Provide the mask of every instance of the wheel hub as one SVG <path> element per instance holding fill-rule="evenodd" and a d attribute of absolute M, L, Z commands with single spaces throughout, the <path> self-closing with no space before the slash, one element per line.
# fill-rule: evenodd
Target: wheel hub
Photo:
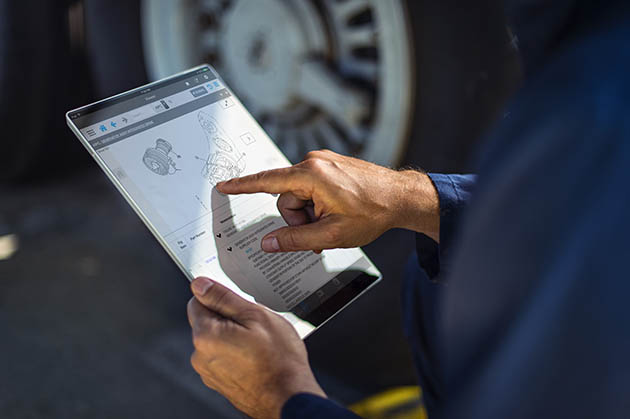
<path fill-rule="evenodd" d="M 284 110 L 290 106 L 293 91 L 297 82 L 296 76 L 300 58 L 307 52 L 304 37 L 297 19 L 285 2 L 278 0 L 258 0 L 254 2 L 241 0 L 235 3 L 226 16 L 225 25 L 219 46 L 226 70 L 230 76 L 230 81 L 245 101 L 258 112 L 278 112 Z"/>

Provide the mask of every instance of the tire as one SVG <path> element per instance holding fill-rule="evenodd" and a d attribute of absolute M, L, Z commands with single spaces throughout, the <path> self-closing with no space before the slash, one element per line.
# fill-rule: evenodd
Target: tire
<path fill-rule="evenodd" d="M 89 96 L 89 83 L 80 75 L 72 75 L 71 68 L 81 68 L 82 62 L 77 50 L 71 48 L 68 21 L 68 3 L 60 1 L 0 0 L 0 120 L 3 124 L 2 142 L 4 159 L 0 167 L 0 182 L 32 179 L 50 171 L 59 172 L 55 167 L 76 167 L 76 160 L 67 165 L 63 164 L 79 154 L 80 146 L 67 129 L 64 114 L 71 106 L 79 104 Z"/>
<path fill-rule="evenodd" d="M 90 63 L 97 97 L 104 98 L 142 85 L 148 82 L 145 66 L 140 27 L 140 2 L 136 0 L 84 0 L 85 7 L 87 55 Z"/>

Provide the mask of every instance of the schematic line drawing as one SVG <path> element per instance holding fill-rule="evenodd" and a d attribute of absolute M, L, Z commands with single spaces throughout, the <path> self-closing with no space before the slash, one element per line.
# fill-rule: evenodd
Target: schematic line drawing
<path fill-rule="evenodd" d="M 181 158 L 181 156 L 173 152 L 173 147 L 169 142 L 161 138 L 157 138 L 155 147 L 147 148 L 142 159 L 144 164 L 149 170 L 158 175 L 165 176 L 174 174 L 181 169 L 178 169 L 175 162 L 171 156 L 172 155 L 177 158 Z"/>
<path fill-rule="evenodd" d="M 235 142 L 229 137 L 214 118 L 204 111 L 198 112 L 198 121 L 205 134 L 210 151 L 208 157 L 204 159 L 196 156 L 199 160 L 204 161 L 204 165 L 202 169 L 202 176 L 207 179 L 212 186 L 218 183 L 241 175 L 245 169 L 246 165 L 244 158 L 245 154 L 240 152 L 237 147 Z"/>

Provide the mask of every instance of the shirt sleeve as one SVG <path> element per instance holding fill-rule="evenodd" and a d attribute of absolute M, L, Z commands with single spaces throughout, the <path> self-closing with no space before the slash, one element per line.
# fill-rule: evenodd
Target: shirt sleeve
<path fill-rule="evenodd" d="M 313 394 L 302 393 L 293 396 L 286 402 L 282 409 L 281 416 L 282 419 L 318 419 L 322 418 L 331 419 L 356 419 L 360 417 L 331 400 L 320 397 Z"/>
<path fill-rule="evenodd" d="M 461 175 L 457 174 L 445 174 L 429 173 L 428 175 L 436 188 L 439 196 L 440 216 L 440 240 L 439 244 L 429 237 L 421 233 L 416 233 L 416 248 L 419 264 L 431 280 L 437 281 L 448 268 L 449 254 L 458 223 L 464 210 L 468 203 L 476 182 L 476 175 L 468 174 Z"/>

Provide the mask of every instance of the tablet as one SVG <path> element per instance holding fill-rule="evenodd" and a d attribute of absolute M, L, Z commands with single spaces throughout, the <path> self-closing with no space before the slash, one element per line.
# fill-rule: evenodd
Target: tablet
<path fill-rule="evenodd" d="M 327 250 L 318 255 L 313 252 L 265 253 L 261 248 L 261 239 L 267 233 L 286 225 L 276 206 L 277 196 L 266 194 L 227 196 L 218 192 L 215 187 L 218 182 L 270 169 L 290 166 L 289 162 L 212 67 L 205 65 L 66 113 L 67 124 L 189 280 L 199 276 L 206 276 L 224 285 L 248 300 L 253 301 L 281 314 L 291 323 L 303 339 L 381 279 L 380 273 L 359 248 Z"/>

